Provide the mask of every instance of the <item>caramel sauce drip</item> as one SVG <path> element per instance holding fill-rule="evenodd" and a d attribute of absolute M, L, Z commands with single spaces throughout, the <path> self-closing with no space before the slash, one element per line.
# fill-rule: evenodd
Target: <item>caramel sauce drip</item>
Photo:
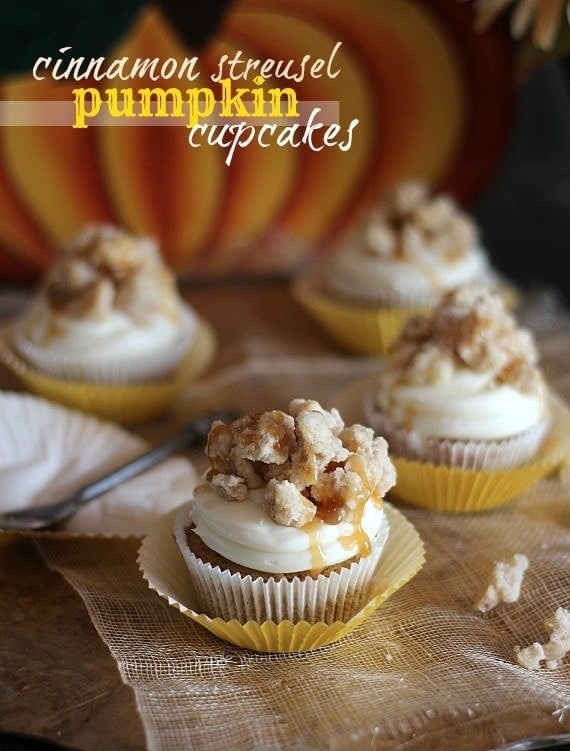
<path fill-rule="evenodd" d="M 346 514 L 346 511 L 343 499 L 332 496 L 317 504 L 316 516 L 325 523 L 333 525 L 339 524 L 343 519 Z"/>
<path fill-rule="evenodd" d="M 322 549 L 319 543 L 318 537 L 318 533 L 323 523 L 322 519 L 316 518 L 301 528 L 309 535 L 310 541 L 311 569 L 313 573 L 321 571 L 325 566 L 325 561 Z"/>
<path fill-rule="evenodd" d="M 351 510 L 351 517 L 352 531 L 339 539 L 339 543 L 345 550 L 349 551 L 355 548 L 359 556 L 366 557 L 371 553 L 371 541 L 362 527 L 362 519 L 366 502 L 370 500 L 381 507 L 382 501 L 372 484 L 372 480 L 365 459 L 358 455 L 352 455 L 347 462 L 350 469 L 359 475 L 362 481 L 363 490 L 353 499 L 355 506 Z M 338 524 L 346 518 L 348 509 L 345 500 L 342 496 L 332 494 L 324 500 L 318 503 L 315 519 L 302 528 L 310 537 L 310 548 L 313 571 L 320 571 L 324 566 L 324 556 L 318 538 L 318 532 L 323 523 L 332 524 Z"/>

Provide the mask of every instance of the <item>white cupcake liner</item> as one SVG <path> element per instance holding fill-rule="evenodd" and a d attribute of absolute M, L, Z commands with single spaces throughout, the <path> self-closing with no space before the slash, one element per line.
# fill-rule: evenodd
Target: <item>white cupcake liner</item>
<path fill-rule="evenodd" d="M 371 555 L 327 575 L 319 574 L 316 578 L 308 577 L 302 579 L 297 577 L 266 580 L 228 571 L 201 560 L 190 550 L 186 537 L 186 529 L 190 524 L 191 504 L 185 504 L 175 516 L 174 532 L 176 540 L 190 572 L 200 609 L 211 617 L 219 617 L 226 621 L 234 619 L 244 624 L 250 621 L 262 622 L 267 621 L 280 622 L 286 620 L 294 622 L 305 621 L 309 623 L 345 621 L 360 610 L 369 598 L 369 588 L 373 573 L 383 552 L 389 533 L 389 525 L 386 514 L 377 536 L 373 542 Z"/>
<path fill-rule="evenodd" d="M 155 381 L 168 377 L 182 360 L 194 340 L 198 325 L 197 316 L 191 308 L 185 305 L 182 309 L 182 322 L 178 336 L 173 343 L 155 348 L 147 354 L 137 354 L 134 358 L 127 353 L 122 357 L 107 361 L 86 361 L 77 356 L 51 352 L 29 340 L 23 330 L 23 321 L 16 322 L 12 334 L 12 343 L 15 349 L 32 367 L 49 376 L 93 383 L 114 384 Z"/>
<path fill-rule="evenodd" d="M 415 431 L 408 431 L 394 425 L 388 416 L 376 406 L 373 392 L 370 388 L 363 396 L 363 410 L 367 424 L 387 440 L 390 454 L 415 461 L 430 462 L 435 465 L 445 465 L 462 469 L 469 469 L 493 471 L 522 465 L 536 455 L 549 429 L 550 421 L 548 417 L 518 434 L 511 437 L 498 440 L 475 440 L 441 439 L 421 435 Z"/>

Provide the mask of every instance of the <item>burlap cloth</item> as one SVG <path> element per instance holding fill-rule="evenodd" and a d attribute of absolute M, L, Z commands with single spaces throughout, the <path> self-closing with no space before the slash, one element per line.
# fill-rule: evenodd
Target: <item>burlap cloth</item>
<path fill-rule="evenodd" d="M 370 619 L 339 643 L 309 653 L 286 655 L 254 654 L 220 641 L 148 589 L 135 563 L 140 539 L 108 540 L 99 538 L 43 539 L 36 544 L 47 562 L 80 593 L 97 630 L 115 658 L 124 681 L 133 688 L 150 750 L 276 749 L 470 749 L 480 751 L 526 736 L 570 732 L 570 661 L 555 670 L 528 671 L 516 664 L 513 648 L 547 640 L 544 622 L 559 606 L 570 607 L 570 487 L 563 475 L 549 478 L 506 507 L 482 515 L 450 516 L 399 506 L 424 539 L 427 561 L 421 572 L 380 607 Z M 374 371 L 374 361 L 334 357 L 298 357 L 274 351 L 270 343 L 256 341 L 231 353 L 218 373 L 195 387 L 179 409 L 179 417 L 214 404 L 235 406 L 243 410 L 282 407 L 295 396 L 318 398 L 327 404 L 347 384 Z M 530 561 L 519 601 L 501 605 L 484 616 L 472 606 L 494 563 L 517 552 L 526 554 Z M 547 372 L 556 388 L 569 397 L 567 365 L 570 348 L 569 327 L 548 326 L 548 336 L 541 338 Z"/>

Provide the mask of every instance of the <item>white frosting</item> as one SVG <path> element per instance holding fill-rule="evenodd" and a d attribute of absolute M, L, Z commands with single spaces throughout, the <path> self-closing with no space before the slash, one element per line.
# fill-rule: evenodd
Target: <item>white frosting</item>
<path fill-rule="evenodd" d="M 421 435 L 442 438 L 482 440 L 494 440 L 513 436 L 537 424 L 545 415 L 545 401 L 542 392 L 524 393 L 507 384 L 494 384 L 494 375 L 488 372 L 478 373 L 463 369 L 457 369 L 445 378 L 445 382 L 420 386 L 394 384 L 391 388 L 380 388 L 377 393 L 378 404 L 396 426 L 415 431 Z"/>
<path fill-rule="evenodd" d="M 127 380 L 150 380 L 163 377 L 178 365 L 194 341 L 199 327 L 199 320 L 195 312 L 189 306 L 183 306 L 181 320 L 176 323 L 170 318 L 157 315 L 150 318 L 145 322 L 138 323 L 121 312 L 115 311 L 101 320 L 90 317 L 74 319 L 62 316 L 50 317 L 38 315 L 40 308 L 14 326 L 13 334 L 14 347 L 31 366 L 51 376 L 110 383 L 118 383 Z M 49 335 L 51 325 L 63 323 L 61 328 L 56 328 L 58 335 Z"/>
<path fill-rule="evenodd" d="M 163 264 L 156 241 L 150 238 L 136 236 L 110 225 L 93 225 L 87 227 L 59 254 L 32 306 L 15 327 L 14 341 L 16 348 L 32 365 L 49 374 L 73 378 L 99 377 L 100 373 L 93 373 L 93 367 L 101 368 L 105 377 L 109 367 L 123 369 L 121 376 L 139 378 L 159 377 L 179 362 L 197 329 L 198 318 L 189 307 L 184 305 L 177 291 L 173 273 Z M 137 370 L 143 358 L 154 359 L 155 363 L 146 362 Z"/>
<path fill-rule="evenodd" d="M 333 261 L 328 272 L 329 282 L 333 285 L 360 291 L 364 297 L 397 295 L 403 298 L 433 299 L 442 293 L 462 285 L 482 278 L 489 274 L 489 266 L 485 251 L 477 246 L 456 255 L 448 256 L 435 253 L 429 247 L 417 248 L 412 257 L 402 258 L 392 258 L 366 253 L 358 246 L 344 248 Z"/>
<path fill-rule="evenodd" d="M 219 554 L 239 565 L 269 573 L 288 573 L 315 569 L 337 564 L 350 558 L 358 553 L 358 542 L 355 535 L 355 526 L 351 523 L 328 524 L 317 518 L 301 529 L 277 524 L 267 515 L 263 507 L 264 489 L 249 490 L 247 498 L 243 501 L 228 502 L 204 483 L 196 489 L 192 517 L 195 526 L 194 530 L 207 546 Z M 387 525 L 383 508 L 370 499 L 364 507 L 361 523 L 362 530 L 371 541 L 383 528 L 387 535 Z"/>
<path fill-rule="evenodd" d="M 175 344 L 180 335 L 182 321 L 175 321 L 167 317 L 156 315 L 143 322 L 137 322 L 120 311 L 111 311 L 102 318 L 93 317 L 73 318 L 62 315 L 55 315 L 51 312 L 38 310 L 26 321 L 25 334 L 33 342 L 42 342 L 41 350 L 65 357 L 73 356 L 85 362 L 95 362 L 99 363 L 151 353 L 160 349 L 168 349 Z M 188 324 L 196 327 L 196 315 L 188 309 L 185 317 Z M 50 330 L 56 325 L 57 335 L 50 335 Z"/>

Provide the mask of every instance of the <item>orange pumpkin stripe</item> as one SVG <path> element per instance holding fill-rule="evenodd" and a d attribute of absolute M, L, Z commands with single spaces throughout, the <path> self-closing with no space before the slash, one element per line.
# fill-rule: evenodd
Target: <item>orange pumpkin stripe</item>
<path fill-rule="evenodd" d="M 297 151 L 302 161 L 302 181 L 291 190 L 290 200 L 279 219 L 279 226 L 286 232 L 312 242 L 316 241 L 333 219 L 365 168 L 367 155 L 366 130 L 371 128 L 370 116 L 371 104 L 369 92 L 362 82 L 362 75 L 343 49 L 337 62 L 342 68 L 342 75 L 335 79 L 325 77 L 317 79 L 306 78 L 292 85 L 301 101 L 340 101 L 340 121 L 345 128 L 352 117 L 360 116 L 362 129 L 349 151 L 343 152 L 334 147 L 315 152 L 301 146 Z M 300 60 L 307 51 L 310 42 L 314 57 L 328 57 L 336 41 L 334 37 L 298 19 L 283 14 L 235 12 L 227 29 L 235 37 L 246 41 L 263 57 Z M 347 91 L 351 91 L 352 105 L 345 105 Z"/>
<path fill-rule="evenodd" d="M 195 257 L 201 247 L 209 245 L 224 188 L 224 167 L 221 154 L 210 148 L 192 149 L 187 143 L 187 129 L 177 124 L 168 126 L 109 127 L 99 129 L 98 138 L 102 159 L 107 165 L 107 188 L 117 206 L 122 221 L 137 231 L 150 232 L 160 238 L 165 256 L 184 276 L 193 266 Z M 175 58 L 191 57 L 194 53 L 181 47 L 177 39 L 158 11 L 151 9 L 142 14 L 137 26 L 129 38 L 113 55 L 117 56 Z M 207 81 L 181 82 L 168 81 L 183 88 L 206 85 Z M 137 80 L 137 87 L 156 86 L 157 82 Z"/>

